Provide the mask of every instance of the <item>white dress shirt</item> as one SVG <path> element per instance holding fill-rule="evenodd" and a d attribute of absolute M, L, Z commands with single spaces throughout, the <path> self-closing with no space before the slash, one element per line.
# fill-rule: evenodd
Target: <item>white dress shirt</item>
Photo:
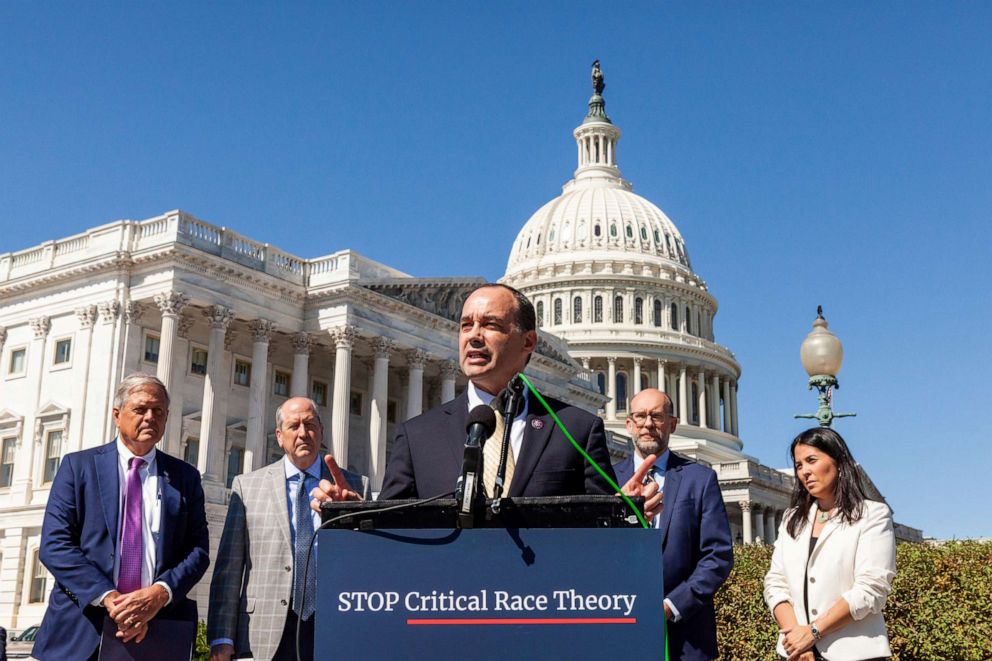
<path fill-rule="evenodd" d="M 514 419 L 511 428 L 510 442 L 514 460 L 516 462 L 519 456 L 526 427 L 526 420 L 528 413 L 528 397 L 525 395 L 523 399 L 524 404 L 522 410 Z M 467 387 L 468 405 L 469 413 L 477 406 L 481 404 L 489 406 L 496 396 L 488 393 L 478 388 L 470 380 Z"/>
<path fill-rule="evenodd" d="M 298 485 L 297 474 L 304 473 L 307 484 L 306 491 L 308 495 L 312 489 L 317 486 L 321 478 L 321 462 L 319 457 L 304 471 L 300 471 L 290 460 L 287 455 L 283 455 L 283 462 L 289 519 L 291 532 L 291 548 L 295 550 L 295 542 L 297 526 L 295 508 L 295 502 Z M 320 524 L 320 514 L 310 509 L 313 530 L 317 530 Z M 316 542 L 315 540 L 314 554 L 316 554 Z"/>

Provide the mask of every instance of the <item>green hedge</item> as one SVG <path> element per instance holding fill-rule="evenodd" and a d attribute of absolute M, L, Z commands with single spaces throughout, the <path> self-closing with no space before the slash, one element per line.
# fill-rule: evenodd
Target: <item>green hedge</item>
<path fill-rule="evenodd" d="M 884 612 L 894 661 L 986 661 L 992 658 L 992 543 L 966 541 L 940 544 L 898 544 L 897 549 L 897 575 Z M 735 551 L 735 569 L 716 597 L 718 637 L 723 659 L 729 661 L 777 661 L 775 646 L 777 628 L 762 599 L 763 579 L 770 562 L 772 546 L 736 546 Z M 204 625 L 201 621 L 194 659 L 209 659 Z"/>
<path fill-rule="evenodd" d="M 897 549 L 897 575 L 884 612 L 894 661 L 986 661 L 992 658 L 992 543 L 966 541 L 940 544 L 898 544 Z M 718 637 L 723 660 L 776 660 L 774 649 L 777 629 L 762 599 L 763 577 L 769 565 L 772 546 L 737 546 L 735 550 L 735 569 L 716 597 Z"/>

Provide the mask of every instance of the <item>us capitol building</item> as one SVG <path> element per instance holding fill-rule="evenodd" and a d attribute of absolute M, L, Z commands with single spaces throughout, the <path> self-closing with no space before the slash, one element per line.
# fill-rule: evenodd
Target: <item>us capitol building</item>
<path fill-rule="evenodd" d="M 154 218 L 113 222 L 21 251 L 0 254 L 0 621 L 16 629 L 39 623 L 53 582 L 38 558 L 42 518 L 51 483 L 63 454 L 106 443 L 115 435 L 110 413 L 113 388 L 125 374 L 138 370 L 158 374 L 172 393 L 168 429 L 160 448 L 197 466 L 203 475 L 213 558 L 223 525 L 229 484 L 238 473 L 258 468 L 282 456 L 274 436 L 274 410 L 289 396 L 308 395 L 317 402 L 327 430 L 326 449 L 381 487 L 395 424 L 454 397 L 466 386 L 457 364 L 457 321 L 463 301 L 482 277 L 415 277 L 346 249 L 317 258 L 298 257 L 178 210 Z M 671 441 L 672 448 L 716 469 L 736 541 L 773 541 L 794 479 L 745 454 L 738 432 L 737 389 L 741 370 L 731 350 L 715 342 L 713 322 L 718 302 L 692 268 L 686 244 L 672 221 L 621 177 L 616 153 L 621 132 L 606 115 L 600 76 L 583 123 L 574 130 L 579 164 L 572 179 L 525 223 L 511 248 L 503 282 L 520 289 L 536 303 L 540 327 L 538 349 L 527 370 L 539 390 L 603 415 L 615 461 L 633 450 L 623 422 L 630 398 L 644 387 L 659 387 L 673 396 L 681 423 Z M 205 613 L 210 571 L 194 592 Z"/>

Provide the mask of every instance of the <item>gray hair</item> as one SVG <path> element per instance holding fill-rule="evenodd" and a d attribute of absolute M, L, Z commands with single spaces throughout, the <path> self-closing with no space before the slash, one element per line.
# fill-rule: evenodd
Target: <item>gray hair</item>
<path fill-rule="evenodd" d="M 168 391 L 164 383 L 155 376 L 145 373 L 137 372 L 128 375 L 122 380 L 115 391 L 113 399 L 113 408 L 117 409 L 121 409 L 126 401 L 134 390 L 144 386 L 153 386 L 158 388 L 164 396 L 168 407 L 170 400 Z"/>
<path fill-rule="evenodd" d="M 277 430 L 281 429 L 283 421 L 283 408 L 289 400 L 285 401 L 276 409 L 275 418 L 275 426 Z M 319 424 L 323 425 L 320 415 L 318 405 L 313 399 L 301 397 L 295 397 L 291 399 L 303 399 L 308 402 L 313 412 L 317 418 Z"/>

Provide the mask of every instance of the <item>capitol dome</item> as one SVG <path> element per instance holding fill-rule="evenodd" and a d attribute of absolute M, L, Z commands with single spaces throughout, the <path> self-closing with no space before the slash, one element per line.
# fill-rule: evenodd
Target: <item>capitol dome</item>
<path fill-rule="evenodd" d="M 718 307 L 702 278 L 693 271 L 684 239 L 672 220 L 652 202 L 632 192 L 632 183 L 622 178 L 617 162 L 617 146 L 621 133 L 606 114 L 602 75 L 596 63 L 593 72 L 593 92 L 586 117 L 572 133 L 576 141 L 578 166 L 560 194 L 537 210 L 523 226 L 513 243 L 502 282 L 520 290 L 534 302 L 539 328 L 567 342 L 569 354 L 583 365 L 593 386 L 610 398 L 602 414 L 616 451 L 628 449 L 629 439 L 624 424 L 631 397 L 645 387 L 657 387 L 670 395 L 681 423 L 670 441 L 673 448 L 709 463 L 739 459 L 742 446 L 737 431 L 736 392 L 740 368 L 730 350 L 716 343 L 712 324 Z"/>

